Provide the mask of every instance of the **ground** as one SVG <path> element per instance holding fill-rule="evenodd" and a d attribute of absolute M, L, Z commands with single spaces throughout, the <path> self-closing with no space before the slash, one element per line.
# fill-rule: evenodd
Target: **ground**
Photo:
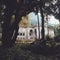
<path fill-rule="evenodd" d="M 13 44 L 15 45 L 9 48 L 7 48 L 0 46 L 0 60 L 60 60 L 60 54 L 55 55 L 51 56 L 53 55 L 48 56 L 40 54 L 38 54 L 34 53 L 29 50 L 25 50 L 20 47 L 22 46 L 26 46 L 23 44 L 24 45 L 20 44 Z M 38 50 L 37 49 L 37 51 L 38 51 Z M 47 54 L 47 53 L 46 52 L 46 54 Z"/>

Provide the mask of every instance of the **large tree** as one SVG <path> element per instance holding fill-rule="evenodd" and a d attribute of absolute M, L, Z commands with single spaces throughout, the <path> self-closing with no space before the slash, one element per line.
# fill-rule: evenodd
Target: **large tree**
<path fill-rule="evenodd" d="M 11 26 L 11 16 L 15 13 L 15 12 L 18 7 L 18 4 L 16 0 L 8 0 L 10 1 L 6 0 L 1 0 L 0 2 L 3 3 L 1 4 L 6 6 L 6 9 L 4 11 L 5 15 L 4 13 L 4 17 L 2 27 L 2 42 L 5 47 L 5 45 L 8 46 L 12 45 L 13 39 L 12 41 L 12 37 L 15 27 L 14 23 L 16 22 L 13 22 Z M 22 1 L 23 0 L 21 0 L 21 1 Z"/>
<path fill-rule="evenodd" d="M 29 0 L 25 1 L 26 0 L 0 0 L 0 1 L 2 4 L 3 5 L 7 6 L 6 7 L 4 11 L 5 15 L 4 13 L 4 17 L 2 27 L 2 40 L 3 46 L 11 46 L 15 41 L 17 36 L 18 28 L 18 24 L 21 19 L 21 17 L 27 14 L 33 10 L 34 6 L 36 6 L 36 2 L 33 3 L 32 0 L 27 1 Z M 12 24 L 11 21 L 11 17 L 14 13 L 15 17 L 15 19 Z"/>
<path fill-rule="evenodd" d="M 51 14 L 51 11 L 53 15 L 55 10 L 56 12 L 54 5 L 57 3 L 53 4 L 51 0 L 47 1 L 49 0 L 0 0 L 0 2 L 6 6 L 6 7 L 5 11 L 4 9 L 5 13 L 2 26 L 2 39 L 3 45 L 7 46 L 11 46 L 15 41 L 17 36 L 18 30 L 18 24 L 21 19 L 22 16 L 26 15 L 32 11 L 38 12 L 37 11 L 37 9 L 40 9 L 41 13 L 42 21 L 42 37 L 44 40 L 44 17 L 43 13 Z M 11 24 L 11 16 L 14 15 L 15 15 L 15 19 Z M 49 2 L 49 6 L 47 7 L 45 7 L 45 2 Z M 49 9 L 50 12 L 48 12 Z M 59 6 L 59 5 L 58 4 L 58 6 Z"/>

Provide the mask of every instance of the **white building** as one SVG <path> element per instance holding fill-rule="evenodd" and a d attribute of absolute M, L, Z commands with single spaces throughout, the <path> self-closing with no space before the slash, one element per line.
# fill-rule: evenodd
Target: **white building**
<path fill-rule="evenodd" d="M 55 35 L 54 34 L 54 29 L 52 28 L 47 28 L 47 26 L 45 26 L 44 30 L 45 28 L 45 38 L 48 34 L 52 39 Z M 34 28 L 35 32 L 36 31 L 35 35 L 36 33 L 36 38 L 39 39 L 39 33 L 37 24 Z M 42 38 L 42 34 L 41 33 L 42 27 L 40 25 L 40 38 Z"/>
<path fill-rule="evenodd" d="M 17 41 L 18 40 L 35 40 L 35 38 L 34 29 L 31 27 L 20 27 L 18 31 Z"/>
<path fill-rule="evenodd" d="M 17 40 L 34 40 L 36 39 L 34 38 L 39 39 L 39 37 L 38 26 L 36 25 L 32 27 L 31 26 L 29 27 L 19 27 L 18 33 Z M 54 29 L 53 28 L 49 28 L 49 35 L 52 39 L 54 36 Z M 45 37 L 48 33 L 48 30 L 46 26 L 45 27 Z M 41 32 L 42 27 L 40 25 L 40 39 L 42 37 Z"/>

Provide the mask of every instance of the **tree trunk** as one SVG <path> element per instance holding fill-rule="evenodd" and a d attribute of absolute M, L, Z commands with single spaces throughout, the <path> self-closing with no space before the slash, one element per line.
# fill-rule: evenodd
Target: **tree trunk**
<path fill-rule="evenodd" d="M 13 0 L 6 1 L 8 0 L 2 0 L 4 5 L 6 5 L 6 9 L 4 10 L 5 12 L 3 21 L 2 28 L 2 40 L 3 46 L 8 46 L 13 45 L 10 43 L 12 43 L 11 39 L 14 29 L 12 25 L 11 24 L 11 17 L 14 11 L 16 10 L 17 6 L 16 0 L 11 1 Z M 8 3 L 7 4 L 7 2 L 8 2 Z"/>
<path fill-rule="evenodd" d="M 39 39 L 40 41 L 40 22 L 39 24 L 40 20 L 39 22 L 39 16 L 37 12 L 37 15 L 38 23 L 38 27 Z"/>
<path fill-rule="evenodd" d="M 40 0 L 40 9 L 42 20 L 42 31 L 41 29 L 42 35 L 42 36 L 43 41 L 45 36 L 44 25 L 44 20 L 43 9 L 43 2 L 44 1 Z"/>
<path fill-rule="evenodd" d="M 11 28 L 10 21 L 11 21 L 11 17 L 13 13 L 13 10 L 6 10 L 5 17 L 3 21 L 4 23 L 2 25 L 2 39 L 3 45 L 7 45 L 5 46 L 11 45 L 11 41 L 12 29 L 14 28 Z"/>

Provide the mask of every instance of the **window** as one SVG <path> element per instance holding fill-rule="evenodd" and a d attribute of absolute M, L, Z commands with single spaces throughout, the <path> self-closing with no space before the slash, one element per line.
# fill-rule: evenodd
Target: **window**
<path fill-rule="evenodd" d="M 22 36 L 22 33 L 19 34 Z"/>
<path fill-rule="evenodd" d="M 26 33 L 23 33 L 23 37 L 25 34 Z"/>
<path fill-rule="evenodd" d="M 35 34 L 37 34 L 37 30 L 35 28 Z"/>
<path fill-rule="evenodd" d="M 24 36 L 26 34 L 24 33 L 19 33 L 20 36 Z"/>
<path fill-rule="evenodd" d="M 29 32 L 30 36 L 33 34 L 33 30 L 30 30 L 30 34 Z"/>

